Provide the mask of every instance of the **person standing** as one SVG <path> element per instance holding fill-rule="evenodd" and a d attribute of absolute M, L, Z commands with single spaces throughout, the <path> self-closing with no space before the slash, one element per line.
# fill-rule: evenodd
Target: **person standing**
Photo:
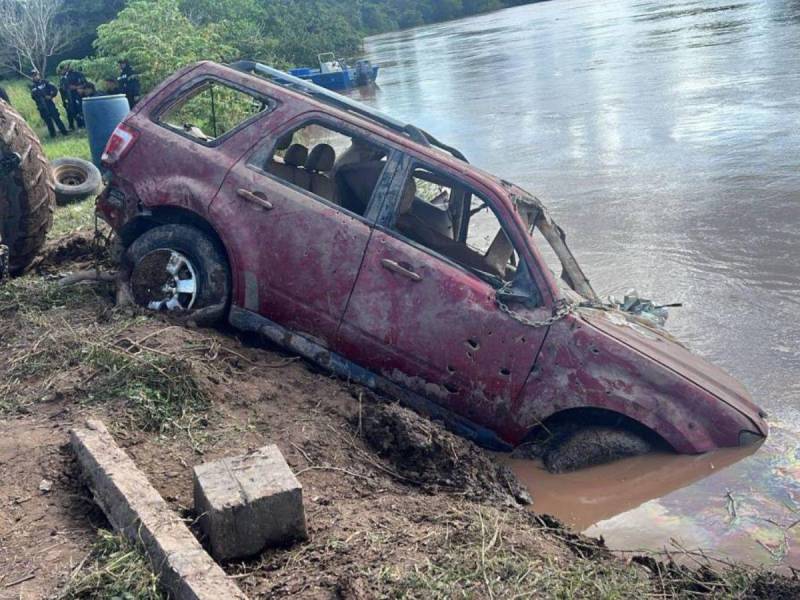
<path fill-rule="evenodd" d="M 70 131 L 75 131 L 75 117 L 70 97 L 70 93 L 68 85 L 67 74 L 70 69 L 69 63 L 65 63 L 60 66 L 58 71 L 59 77 L 59 91 L 67 119 L 67 123 Z"/>
<path fill-rule="evenodd" d="M 131 110 L 139 100 L 140 92 L 140 85 L 138 76 L 135 72 L 127 59 L 121 59 L 118 63 L 120 70 L 120 74 L 117 79 L 118 87 L 118 93 L 126 94 Z"/>
<path fill-rule="evenodd" d="M 62 121 L 58 110 L 53 100 L 58 94 L 58 90 L 55 85 L 42 78 L 38 71 L 32 71 L 31 96 L 37 107 L 38 111 L 48 130 L 51 137 L 56 137 L 56 126 L 63 135 L 68 135 L 68 131 Z"/>
<path fill-rule="evenodd" d="M 82 72 L 73 69 L 70 63 L 66 63 L 64 69 L 63 77 L 67 92 L 67 104 L 69 105 L 68 114 L 71 113 L 78 128 L 84 128 L 84 123 L 82 108 L 82 100 L 78 90 L 86 83 L 86 79 Z"/>

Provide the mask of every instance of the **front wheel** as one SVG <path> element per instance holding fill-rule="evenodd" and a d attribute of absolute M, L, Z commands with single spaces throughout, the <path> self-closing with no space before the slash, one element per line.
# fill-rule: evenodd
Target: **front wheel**
<path fill-rule="evenodd" d="M 546 468 L 552 473 L 563 473 L 610 462 L 623 458 L 648 453 L 652 448 L 650 442 L 636 433 L 620 428 L 596 426 L 587 426 L 561 435 L 552 440 L 543 457 Z"/>
<path fill-rule="evenodd" d="M 206 310 L 212 310 L 216 319 L 222 316 L 228 301 L 230 290 L 230 276 L 228 264 L 223 251 L 211 237 L 199 229 L 185 225 L 169 224 L 155 227 L 145 232 L 131 244 L 124 256 L 124 264 L 130 274 L 130 287 L 135 302 L 141 306 L 154 310 L 177 311 L 194 314 Z"/>

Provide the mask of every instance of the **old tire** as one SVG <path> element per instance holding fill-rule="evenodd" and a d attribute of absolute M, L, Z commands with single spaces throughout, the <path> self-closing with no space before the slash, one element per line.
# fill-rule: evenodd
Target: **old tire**
<path fill-rule="evenodd" d="M 557 436 L 551 443 L 544 455 L 544 464 L 549 471 L 555 473 L 569 472 L 591 466 L 607 463 L 623 458 L 648 453 L 652 448 L 650 442 L 637 433 L 621 428 L 594 426 L 588 426 Z"/>
<path fill-rule="evenodd" d="M 125 272 L 129 274 L 131 293 L 136 303 L 152 310 L 166 310 L 203 315 L 202 324 L 208 324 L 222 317 L 228 301 L 230 290 L 230 276 L 228 263 L 223 250 L 211 237 L 199 229 L 191 226 L 174 224 L 166 224 L 149 229 L 133 242 L 126 251 L 123 261 Z"/>
<path fill-rule="evenodd" d="M 65 157 L 51 161 L 51 167 L 55 181 L 56 204 L 62 205 L 83 200 L 98 193 L 102 184 L 102 180 L 100 172 L 94 164 L 83 159 L 72 157 Z"/>
<path fill-rule="evenodd" d="M 0 101 L 0 159 L 7 157 L 18 158 L 18 163 L 6 176 L 0 175 L 0 237 L 9 250 L 9 269 L 12 274 L 19 274 L 28 266 L 42 246 L 52 225 L 55 206 L 54 179 L 38 138 L 21 116 L 5 102 Z"/>

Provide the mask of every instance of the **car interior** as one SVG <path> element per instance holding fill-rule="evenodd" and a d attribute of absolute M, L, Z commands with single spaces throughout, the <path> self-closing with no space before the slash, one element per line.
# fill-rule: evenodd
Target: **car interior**
<path fill-rule="evenodd" d="M 272 154 L 263 166 L 263 170 L 281 179 L 359 215 L 364 215 L 373 191 L 386 164 L 386 151 L 361 139 L 334 130 L 318 124 L 310 124 L 285 135 L 278 141 Z"/>
<path fill-rule="evenodd" d="M 407 181 L 397 209 L 394 227 L 398 232 L 415 242 L 426 247 L 475 273 L 497 287 L 513 279 L 519 261 L 514 249 L 494 213 L 485 201 L 453 180 L 421 168 L 416 168 Z"/>
<path fill-rule="evenodd" d="M 423 167 L 414 168 L 404 187 L 395 218 L 394 229 L 405 237 L 439 254 L 477 274 L 497 287 L 513 279 L 518 263 L 517 255 L 488 203 L 450 178 Z M 259 168 L 270 174 L 358 215 L 364 215 L 376 185 L 386 164 L 386 150 L 363 139 L 342 133 L 317 123 L 313 123 L 291 131 L 278 140 L 269 156 Z"/>

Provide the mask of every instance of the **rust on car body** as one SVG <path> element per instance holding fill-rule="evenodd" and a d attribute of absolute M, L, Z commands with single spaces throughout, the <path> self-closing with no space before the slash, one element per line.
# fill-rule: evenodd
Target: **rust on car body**
<path fill-rule="evenodd" d="M 738 382 L 685 349 L 662 330 L 599 299 L 567 247 L 564 234 L 541 203 L 526 192 L 468 164 L 460 154 L 414 128 L 399 128 L 372 112 L 286 83 L 208 61 L 180 70 L 143 99 L 121 125 L 135 138 L 122 157 L 106 164 L 109 185 L 98 200 L 97 210 L 127 245 L 156 224 L 182 222 L 201 228 L 224 248 L 231 278 L 230 321 L 237 327 L 257 331 L 344 376 L 401 397 L 421 409 L 449 418 L 484 444 L 506 448 L 520 444 L 535 429 L 558 414 L 590 409 L 621 415 L 653 431 L 679 452 L 694 453 L 742 443 L 744 433 L 767 435 L 765 417 Z M 513 249 L 513 282 L 475 272 L 397 231 L 402 197 L 414 172 L 435 173 L 484 202 L 482 207 L 451 205 L 453 224 L 488 206 L 502 228 L 494 245 Z M 365 210 L 360 213 L 268 173 L 281 142 L 304 126 L 329 128 L 380 148 L 384 157 L 374 165 L 381 172 Z M 158 121 L 166 110 L 210 80 L 251 95 L 260 111 L 217 139 L 195 139 Z M 561 277 L 551 272 L 531 234 L 539 231 L 560 261 Z M 313 178 L 315 172 L 308 163 L 295 169 Z"/>

